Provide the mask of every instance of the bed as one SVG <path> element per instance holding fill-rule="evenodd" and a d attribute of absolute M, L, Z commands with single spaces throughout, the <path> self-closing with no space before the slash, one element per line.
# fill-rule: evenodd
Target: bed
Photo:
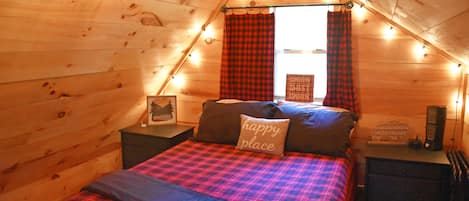
<path fill-rule="evenodd" d="M 215 197 L 227 200 L 324 200 L 331 201 L 352 200 L 354 183 L 353 169 L 354 161 L 341 157 L 332 157 L 309 153 L 287 152 L 284 157 L 280 157 L 267 154 L 237 150 L 231 145 L 197 142 L 188 140 L 128 170 L 158 178 Z M 107 201 L 111 200 L 98 194 L 82 191 L 81 193 L 71 198 L 70 201 Z"/>
<path fill-rule="evenodd" d="M 126 171 L 149 176 L 206 195 L 223 200 L 241 201 L 246 200 L 306 200 L 329 201 L 353 201 L 355 180 L 353 157 L 349 145 L 340 157 L 333 154 L 321 154 L 287 150 L 281 155 L 274 155 L 266 153 L 242 150 L 233 144 L 225 143 L 207 142 L 209 138 L 199 140 L 188 140 Z M 87 191 L 83 191 L 68 200 L 73 201 L 106 201 L 113 200 L 101 195 Z M 206 132 L 200 126 L 199 131 Z M 201 126 L 203 127 L 203 119 L 201 118 Z M 238 120 L 235 124 L 240 125 Z"/>

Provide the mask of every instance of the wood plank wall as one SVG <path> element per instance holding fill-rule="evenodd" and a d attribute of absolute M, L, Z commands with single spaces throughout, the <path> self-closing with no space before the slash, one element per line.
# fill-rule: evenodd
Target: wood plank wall
<path fill-rule="evenodd" d="M 454 70 L 452 61 L 441 55 L 435 49 L 429 49 L 426 57 L 420 58 L 413 52 L 420 42 L 398 30 L 393 39 L 389 40 L 384 36 L 383 31 L 387 27 L 386 19 L 372 14 L 365 10 L 363 18 L 357 15 L 359 6 L 355 6 L 353 13 L 353 61 L 359 97 L 361 103 L 362 113 L 357 132 L 353 141 L 358 158 L 360 169 L 363 176 L 364 166 L 363 154 L 366 150 L 366 143 L 370 134 L 377 125 L 391 121 L 398 121 L 408 124 L 410 137 L 420 136 L 422 140 L 425 135 L 426 105 L 447 105 L 448 109 L 445 136 L 445 146 L 453 146 L 453 137 L 455 138 L 454 146 L 458 147 L 461 142 L 461 107 L 456 112 L 456 103 L 460 82 L 461 75 L 458 69 Z M 219 86 L 219 78 L 222 42 L 222 26 L 223 19 L 218 19 L 214 25 L 218 40 L 210 46 L 200 41 L 195 48 L 201 51 L 202 62 L 199 66 L 187 62 L 180 73 L 181 77 L 185 77 L 185 85 L 181 87 L 171 84 L 165 94 L 176 94 L 178 98 L 178 117 L 180 121 L 196 124 L 201 113 L 201 105 L 204 100 L 218 98 Z M 246 5 L 244 1 L 232 1 L 227 4 L 234 6 Z M 263 1 L 256 1 L 258 5 L 263 5 Z M 273 1 L 265 1 L 268 6 Z M 273 3 L 285 3 L 280 0 Z"/>
<path fill-rule="evenodd" d="M 466 108 L 464 112 L 465 112 L 464 118 L 462 142 L 462 149 L 466 154 L 467 157 L 469 157 L 469 115 L 469 111 L 467 107 L 467 106 L 469 103 L 469 89 L 466 87 L 465 100 Z M 466 73 L 465 78 L 466 86 L 468 86 L 469 82 L 469 75 L 467 74 Z"/>
<path fill-rule="evenodd" d="M 216 4 L 211 0 L 91 0 L 87 1 L 33 0 L 22 1 L 2 0 L 0 6 L 0 129 L 0 201 L 21 200 L 61 200 L 77 192 L 82 186 L 101 175 L 121 168 L 119 129 L 135 123 L 145 109 L 145 95 L 153 95 L 157 90 L 196 33 L 193 28 L 204 22 Z M 354 44 L 353 54 L 363 115 L 354 142 L 360 155 L 368 136 L 376 125 L 391 120 L 398 120 L 409 124 L 411 135 L 424 135 L 425 106 L 431 104 L 449 105 L 446 144 L 450 144 L 451 135 L 457 126 L 454 95 L 458 88 L 458 77 L 449 71 L 448 60 L 430 50 L 429 54 L 424 60 L 416 60 L 411 51 L 415 40 L 402 34 L 389 41 L 383 38 L 381 32 L 385 23 L 381 18 L 369 15 L 364 19 L 354 18 L 353 26 Z M 223 22 L 221 14 L 211 25 L 215 32 L 215 41 L 209 45 L 200 40 L 195 46 L 201 58 L 199 65 L 188 61 L 179 75 L 186 81 L 182 88 L 171 84 L 165 93 L 178 95 L 178 122 L 197 125 L 203 100 L 218 98 Z M 287 3 L 291 1 L 265 0 L 264 4 Z M 469 151 L 469 138 L 465 135 L 465 148 Z M 230 4 L 235 5 L 247 2 L 232 0 Z M 299 0 L 304 3 L 321 1 Z M 260 6 L 264 1 L 256 1 Z"/>
<path fill-rule="evenodd" d="M 215 6 L 211 0 L 180 1 L 176 0 L 94 0 L 80 1 L 44 0 L 1 0 L 0 5 L 0 105 L 0 201 L 23 200 L 61 200 L 75 193 L 87 183 L 104 174 L 121 168 L 120 139 L 118 130 L 135 123 L 145 109 L 145 95 L 154 95 L 170 69 L 177 61 L 196 33 L 192 30 L 195 25 L 201 25 Z"/>

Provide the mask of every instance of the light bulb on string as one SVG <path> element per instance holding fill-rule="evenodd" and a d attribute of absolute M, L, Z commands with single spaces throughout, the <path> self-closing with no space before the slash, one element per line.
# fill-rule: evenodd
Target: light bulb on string
<path fill-rule="evenodd" d="M 426 58 L 425 57 L 429 54 L 427 53 L 428 49 L 425 44 L 421 44 L 421 43 L 416 45 L 414 50 L 415 56 L 420 59 Z"/>
<path fill-rule="evenodd" d="M 210 44 L 213 43 L 215 37 L 215 33 L 212 27 L 211 26 L 207 26 L 203 31 L 202 36 L 203 39 L 206 44 Z"/>
<path fill-rule="evenodd" d="M 171 77 L 171 81 L 176 87 L 181 88 L 184 86 L 185 82 L 184 78 L 180 75 L 174 75 L 172 76 Z"/>
<path fill-rule="evenodd" d="M 201 56 L 199 51 L 194 51 L 189 54 L 189 58 L 188 58 L 191 63 L 195 65 L 199 65 L 201 62 Z"/>
<path fill-rule="evenodd" d="M 387 40 L 391 40 L 390 39 L 394 38 L 395 32 L 395 28 L 391 25 L 389 26 L 387 26 L 384 30 L 384 34 Z"/>
<path fill-rule="evenodd" d="M 365 17 L 366 11 L 365 7 L 365 3 L 361 2 L 361 3 L 358 4 L 360 5 L 355 5 L 352 9 L 355 11 L 353 12 L 356 17 L 361 20 L 362 19 Z"/>

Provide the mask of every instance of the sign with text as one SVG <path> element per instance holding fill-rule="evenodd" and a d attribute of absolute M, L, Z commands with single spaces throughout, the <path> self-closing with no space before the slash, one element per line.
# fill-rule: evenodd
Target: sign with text
<path fill-rule="evenodd" d="M 285 100 L 288 101 L 310 102 L 313 102 L 314 98 L 313 96 L 314 82 L 314 75 L 305 75 L 291 74 L 287 74 L 286 85 L 286 93 Z"/>

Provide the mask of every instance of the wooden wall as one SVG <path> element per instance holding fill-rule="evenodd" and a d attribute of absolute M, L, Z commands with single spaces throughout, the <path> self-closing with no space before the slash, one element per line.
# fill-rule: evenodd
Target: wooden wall
<path fill-rule="evenodd" d="M 387 19 L 380 15 L 373 14 L 365 10 L 363 18 L 357 15 L 359 6 L 355 6 L 353 13 L 353 64 L 355 69 L 356 82 L 362 110 L 361 119 L 358 126 L 358 131 L 353 140 L 354 146 L 357 153 L 361 171 L 364 171 L 363 154 L 366 150 L 366 144 L 369 136 L 377 125 L 391 121 L 399 121 L 409 125 L 409 137 L 419 136 L 422 140 L 425 135 L 426 105 L 447 105 L 448 109 L 445 136 L 445 146 L 453 146 L 453 134 L 455 139 L 454 146 L 459 148 L 461 141 L 461 106 L 456 112 L 456 103 L 460 82 L 461 75 L 459 70 L 453 68 L 453 61 L 440 54 L 439 50 L 430 48 L 426 57 L 416 56 L 414 49 L 419 46 L 419 41 L 404 32 L 397 30 L 393 39 L 389 40 L 384 36 L 383 31 L 386 27 Z M 186 84 L 181 87 L 171 86 L 165 93 L 178 95 L 178 113 L 180 121 L 197 123 L 201 110 L 201 104 L 204 100 L 218 97 L 220 63 L 222 45 L 219 37 L 214 44 L 208 45 L 200 41 L 195 48 L 201 50 L 202 60 L 201 65 L 193 65 L 188 61 L 179 75 L 186 78 Z M 218 19 L 215 24 L 217 35 L 222 33 L 222 19 Z M 229 6 L 244 5 L 242 1 L 229 1 Z M 256 1 L 259 6 L 263 1 Z"/>
<path fill-rule="evenodd" d="M 212 0 L 96 0 L 81 1 L 43 0 L 1 0 L 0 5 L 0 139 L 0 201 L 21 200 L 61 200 L 77 192 L 83 185 L 105 173 L 121 168 L 119 129 L 137 122 L 145 107 L 145 96 L 155 94 L 192 40 L 217 3 Z M 417 40 L 400 33 L 393 41 L 384 39 L 381 32 L 385 22 L 380 16 L 369 15 L 363 19 L 353 18 L 353 53 L 360 99 L 363 112 L 358 131 L 354 141 L 357 153 L 361 154 L 368 135 L 376 125 L 392 120 L 398 120 L 409 124 L 411 135 L 424 135 L 425 106 L 431 104 L 449 105 L 446 138 L 446 144 L 450 144 L 453 129 L 457 137 L 461 134 L 456 116 L 454 93 L 458 91 L 459 77 L 451 73 L 448 60 L 432 49 L 424 60 L 417 60 L 411 50 Z M 201 57 L 200 64 L 186 62 L 179 75 L 186 83 L 180 87 L 171 83 L 165 94 L 176 94 L 178 98 L 178 122 L 197 125 L 203 100 L 218 98 L 223 22 L 222 14 L 211 25 L 215 31 L 216 39 L 211 45 L 199 40 L 195 48 Z M 266 0 L 257 4 L 289 3 L 290 1 Z M 228 5 L 242 5 L 248 1 L 231 0 Z M 318 0 L 299 0 L 300 3 L 321 2 Z M 468 134 L 463 145 L 468 149 Z"/>
<path fill-rule="evenodd" d="M 464 118 L 462 142 L 462 150 L 465 152 L 467 157 L 469 157 L 469 111 L 467 107 L 469 103 L 469 90 L 467 87 L 469 83 L 469 76 L 467 73 L 465 76 L 465 84 L 466 88 L 465 98 L 465 103 L 466 107 L 464 112 L 465 112 Z"/>
<path fill-rule="evenodd" d="M 0 201 L 23 200 L 61 200 L 77 192 L 82 186 L 103 174 L 121 168 L 120 139 L 118 130 L 137 122 L 146 107 L 145 95 L 154 95 L 172 67 L 182 55 L 182 50 L 187 47 L 196 33 L 192 28 L 199 28 L 215 6 L 211 0 L 184 1 L 174 0 L 89 0 L 85 1 L 39 0 L 1 0 L 0 5 L 0 107 Z"/>

